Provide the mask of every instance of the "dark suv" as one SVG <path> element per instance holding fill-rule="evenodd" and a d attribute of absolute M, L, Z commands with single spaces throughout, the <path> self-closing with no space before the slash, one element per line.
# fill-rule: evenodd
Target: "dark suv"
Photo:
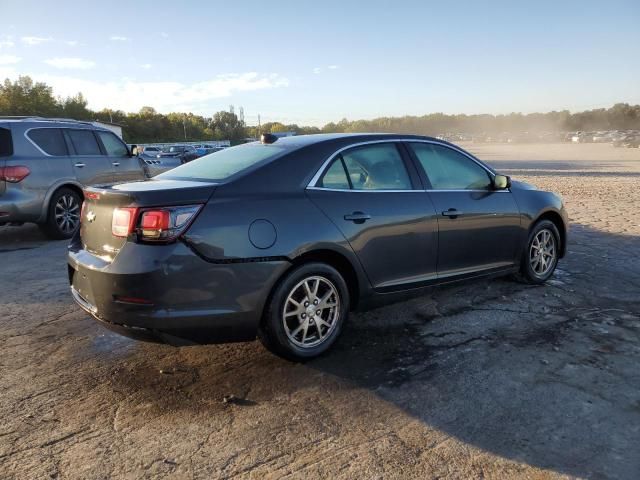
<path fill-rule="evenodd" d="M 36 223 L 52 238 L 70 238 L 78 228 L 83 197 L 82 190 L 85 186 L 142 180 L 146 178 L 144 168 L 137 157 L 133 155 L 125 143 L 111 131 L 90 123 L 64 119 L 48 119 L 36 117 L 0 117 L 0 224 L 20 225 L 26 222 Z"/>

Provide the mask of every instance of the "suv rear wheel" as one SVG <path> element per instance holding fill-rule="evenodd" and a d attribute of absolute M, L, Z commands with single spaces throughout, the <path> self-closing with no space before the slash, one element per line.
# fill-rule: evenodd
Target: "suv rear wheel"
<path fill-rule="evenodd" d="M 337 270 L 327 264 L 314 262 L 301 265 L 289 272 L 275 289 L 270 301 L 266 308 L 265 315 L 259 333 L 262 343 L 271 351 L 290 360 L 306 360 L 320 355 L 329 349 L 337 339 L 347 318 L 349 310 L 349 295 L 347 286 L 343 278 Z"/>
<path fill-rule="evenodd" d="M 80 225 L 80 217 L 82 201 L 81 197 L 76 191 L 65 187 L 58 190 L 54 193 L 49 204 L 46 222 L 40 226 L 44 233 L 52 239 L 67 239 L 72 237 L 78 229 Z"/>

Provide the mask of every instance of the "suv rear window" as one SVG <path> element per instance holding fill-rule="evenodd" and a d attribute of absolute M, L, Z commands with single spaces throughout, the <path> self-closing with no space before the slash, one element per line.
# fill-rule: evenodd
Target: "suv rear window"
<path fill-rule="evenodd" d="M 0 128 L 0 157 L 5 157 L 13 155 L 13 148 L 11 132 L 9 129 L 4 128 Z"/>
<path fill-rule="evenodd" d="M 66 144 L 61 129 L 57 128 L 36 128 L 28 131 L 27 136 L 32 142 L 48 155 L 57 156 L 65 156 L 68 154 Z"/>
<path fill-rule="evenodd" d="M 156 177 L 157 178 L 173 178 L 203 180 L 223 180 L 256 164 L 274 159 L 284 153 L 287 149 L 277 146 L 252 143 L 229 148 L 203 156 L 195 160 L 177 167 Z"/>

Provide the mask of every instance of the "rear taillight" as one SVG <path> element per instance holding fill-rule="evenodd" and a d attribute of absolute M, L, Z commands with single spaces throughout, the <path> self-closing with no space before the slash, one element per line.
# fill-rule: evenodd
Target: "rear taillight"
<path fill-rule="evenodd" d="M 17 183 L 21 181 L 31 173 L 29 168 L 25 166 L 8 166 L 4 167 L 0 167 L 0 181 L 4 181 L 12 183 Z"/>
<path fill-rule="evenodd" d="M 134 207 L 127 207 L 125 208 L 116 208 L 113 213 L 112 222 L 112 235 L 118 237 L 126 237 L 134 231 L 135 223 L 138 209 Z"/>
<path fill-rule="evenodd" d="M 191 205 L 191 206 L 144 208 L 140 209 L 135 207 L 119 208 L 114 209 L 112 220 L 112 234 L 117 237 L 127 237 L 136 231 L 138 241 L 159 242 L 169 242 L 174 240 L 188 228 L 201 208 L 201 205 Z"/>
<path fill-rule="evenodd" d="M 139 240 L 154 242 L 163 242 L 172 241 L 185 231 L 194 219 L 201 207 L 199 204 L 194 206 L 167 207 L 161 208 L 145 209 L 141 211 L 137 230 Z"/>

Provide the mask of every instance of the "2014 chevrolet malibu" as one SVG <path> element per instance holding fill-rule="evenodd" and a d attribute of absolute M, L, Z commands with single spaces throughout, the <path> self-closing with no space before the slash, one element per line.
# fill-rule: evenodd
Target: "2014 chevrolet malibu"
<path fill-rule="evenodd" d="M 422 136 L 358 134 L 301 136 L 277 139 L 267 134 L 261 141 L 216 152 L 157 176 L 151 181 L 86 188 L 80 229 L 69 247 L 68 268 L 72 294 L 76 302 L 104 325 L 127 336 L 179 345 L 251 340 L 258 336 L 270 350 L 291 359 L 309 359 L 327 350 L 339 336 L 350 310 L 378 305 L 409 291 L 421 293 L 425 287 L 466 279 L 515 273 L 530 283 L 542 283 L 550 277 L 566 249 L 567 215 L 559 196 L 509 179 L 453 144 Z"/>

